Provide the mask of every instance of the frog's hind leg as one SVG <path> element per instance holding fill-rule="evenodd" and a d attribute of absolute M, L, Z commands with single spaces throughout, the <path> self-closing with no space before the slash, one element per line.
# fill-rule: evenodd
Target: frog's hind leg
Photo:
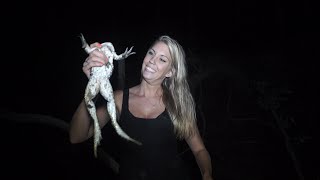
<path fill-rule="evenodd" d="M 101 134 L 101 130 L 99 125 L 98 118 L 96 112 L 96 108 L 93 100 L 99 92 L 99 83 L 93 80 L 89 80 L 88 84 L 85 91 L 85 97 L 84 97 L 87 109 L 89 113 L 93 120 L 94 134 L 94 154 L 96 158 L 97 156 L 97 147 L 100 143 L 101 138 L 102 138 Z"/>
<path fill-rule="evenodd" d="M 117 122 L 116 115 L 116 105 L 114 100 L 113 91 L 112 87 L 109 81 L 104 81 L 102 84 L 100 93 L 107 101 L 107 108 L 109 115 L 111 119 L 111 122 L 113 126 L 118 134 L 119 135 L 125 139 L 126 139 L 135 143 L 141 145 L 141 143 L 128 136 L 121 128 Z"/>

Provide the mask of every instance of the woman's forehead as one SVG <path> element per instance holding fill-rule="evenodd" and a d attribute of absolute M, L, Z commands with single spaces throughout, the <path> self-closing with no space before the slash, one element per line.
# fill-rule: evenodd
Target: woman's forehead
<path fill-rule="evenodd" d="M 152 48 L 155 52 L 167 55 L 170 55 L 170 52 L 168 47 L 164 42 L 160 41 L 156 43 L 152 46 L 151 50 Z"/>

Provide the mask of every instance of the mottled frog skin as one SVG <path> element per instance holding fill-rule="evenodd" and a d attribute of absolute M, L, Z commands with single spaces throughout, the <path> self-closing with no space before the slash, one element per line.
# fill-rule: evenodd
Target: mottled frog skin
<path fill-rule="evenodd" d="M 94 47 L 96 48 L 90 48 L 83 35 L 81 34 L 80 36 L 82 44 L 82 47 L 88 54 L 95 50 L 101 51 L 105 54 L 108 59 L 108 64 L 98 67 L 92 67 L 91 70 L 89 81 L 86 87 L 84 99 L 89 113 L 93 120 L 94 130 L 94 154 L 97 158 L 97 148 L 102 138 L 101 135 L 101 129 L 99 125 L 98 120 L 96 113 L 96 108 L 93 100 L 99 92 L 107 102 L 107 110 L 113 126 L 118 134 L 125 139 L 141 145 L 141 143 L 133 139 L 126 134 L 121 128 L 117 122 L 116 111 L 116 107 L 114 99 L 113 90 L 109 79 L 112 74 L 114 67 L 113 60 L 122 60 L 135 53 L 136 52 L 131 52 L 133 47 L 131 47 L 128 51 L 127 47 L 125 52 L 119 55 L 116 54 L 113 44 L 109 42 L 102 43 L 100 48 Z"/>

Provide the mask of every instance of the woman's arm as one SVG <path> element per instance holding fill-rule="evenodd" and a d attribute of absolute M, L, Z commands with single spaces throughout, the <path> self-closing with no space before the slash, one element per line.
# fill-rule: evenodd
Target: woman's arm
<path fill-rule="evenodd" d="M 73 115 L 70 125 L 69 134 L 69 138 L 71 143 L 80 143 L 88 139 L 93 136 L 93 126 L 91 118 L 89 113 L 86 107 L 84 100 L 82 100 L 82 101 Z M 98 118 L 100 127 L 102 128 L 107 124 L 110 119 L 110 118 L 107 111 L 107 102 L 103 98 L 98 96 L 97 98 L 100 98 L 97 100 L 96 107 L 97 116 Z M 122 103 L 123 91 L 121 90 L 118 90 L 114 91 L 114 97 L 116 105 L 117 113 L 118 117 L 120 115 Z"/>
<path fill-rule="evenodd" d="M 82 100 L 77 109 L 73 115 L 71 122 L 70 121 L 69 138 L 71 143 L 80 143 L 92 137 L 93 133 L 93 126 L 92 121 L 85 104 L 84 100 Z M 97 115 L 99 122 L 100 127 L 102 128 L 109 120 L 108 114 L 106 109 L 107 109 L 106 105 L 104 104 L 97 107 Z"/>
<path fill-rule="evenodd" d="M 188 144 L 193 153 L 194 156 L 199 167 L 202 175 L 202 179 L 205 180 L 213 180 L 212 175 L 212 167 L 211 158 L 209 153 L 206 148 L 200 135 L 199 132 L 198 128 L 196 126 L 195 134 L 190 137 L 186 139 L 186 141 Z"/>

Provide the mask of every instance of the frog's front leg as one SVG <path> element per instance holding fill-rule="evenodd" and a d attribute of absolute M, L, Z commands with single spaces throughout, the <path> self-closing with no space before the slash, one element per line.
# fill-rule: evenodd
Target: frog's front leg
<path fill-rule="evenodd" d="M 131 52 L 133 48 L 133 45 L 128 51 L 128 48 L 126 48 L 125 52 L 121 53 L 123 54 L 118 55 L 114 52 L 112 52 L 115 60 L 120 60 L 125 59 L 131 55 L 136 54 L 136 52 Z"/>
<path fill-rule="evenodd" d="M 82 48 L 84 48 L 84 49 L 88 54 L 95 50 L 96 49 L 98 48 L 94 47 L 96 48 L 91 48 L 87 42 L 86 41 L 83 35 L 84 34 L 80 34 L 81 44 L 82 42 Z"/>

